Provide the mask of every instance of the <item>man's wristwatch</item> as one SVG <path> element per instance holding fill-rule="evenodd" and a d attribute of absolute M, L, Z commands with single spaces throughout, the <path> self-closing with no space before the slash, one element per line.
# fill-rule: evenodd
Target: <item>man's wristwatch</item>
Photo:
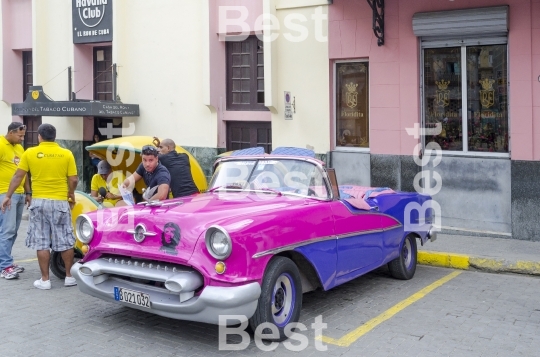
<path fill-rule="evenodd" d="M 29 195 L 32 196 L 32 192 L 31 191 L 29 192 L 25 192 L 25 195 Z"/>

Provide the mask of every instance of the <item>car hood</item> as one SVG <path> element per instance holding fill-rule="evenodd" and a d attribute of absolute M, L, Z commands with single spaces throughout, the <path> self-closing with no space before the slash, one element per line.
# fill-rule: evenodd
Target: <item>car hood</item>
<path fill-rule="evenodd" d="M 293 196 L 280 196 L 272 193 L 268 194 L 236 192 L 215 192 L 196 195 L 185 198 L 165 201 L 161 207 L 154 207 L 138 205 L 134 207 L 122 207 L 95 211 L 87 215 L 93 220 L 95 229 L 94 240 L 89 244 L 90 250 L 84 260 L 91 260 L 100 255 L 107 254 L 129 256 L 146 259 L 155 259 L 176 262 L 187 262 L 191 256 L 198 240 L 209 226 L 218 225 L 226 229 L 231 235 L 238 230 L 245 230 L 248 225 L 256 221 L 256 217 L 272 215 L 272 219 L 291 206 L 304 204 L 307 199 Z M 133 231 L 138 226 L 144 226 L 147 234 L 142 242 L 135 242 Z"/>

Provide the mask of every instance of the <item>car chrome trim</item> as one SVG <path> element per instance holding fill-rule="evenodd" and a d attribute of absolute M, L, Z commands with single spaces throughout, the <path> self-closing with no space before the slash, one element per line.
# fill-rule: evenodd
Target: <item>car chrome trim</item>
<path fill-rule="evenodd" d="M 148 232 L 146 226 L 142 223 L 138 223 L 134 230 L 126 230 L 126 232 L 133 235 L 134 240 L 138 243 L 139 243 L 143 242 L 146 237 L 149 236 L 155 236 L 158 234 L 154 232 Z M 144 238 L 139 240 L 136 237 L 136 232 L 138 227 L 140 227 L 143 229 L 143 233 Z"/>
<path fill-rule="evenodd" d="M 218 225 L 212 225 L 206 230 L 205 235 L 205 244 L 208 251 L 210 255 L 216 259 L 220 260 L 224 260 L 226 259 L 231 255 L 232 251 L 232 240 L 228 232 L 222 227 Z M 228 251 L 225 255 L 219 255 L 212 250 L 211 245 L 211 234 L 212 234 L 214 230 L 218 230 L 222 232 L 226 237 L 228 241 L 230 247 Z"/>
<path fill-rule="evenodd" d="M 430 239 L 431 242 L 434 242 L 437 238 L 437 230 L 436 232 L 435 227 L 431 227 L 429 231 L 428 230 L 427 238 Z"/>
<path fill-rule="evenodd" d="M 371 234 L 376 233 L 380 233 L 384 232 L 384 229 L 380 228 L 381 229 L 374 229 L 370 230 L 353 232 L 345 234 L 338 235 L 337 238 L 340 239 L 348 238 L 357 236 Z"/>
<path fill-rule="evenodd" d="M 345 206 L 349 211 L 351 214 L 355 215 L 374 214 L 388 217 L 392 219 L 397 223 L 402 226 L 401 222 L 394 217 L 388 214 L 384 213 L 378 212 L 379 208 L 380 207 L 376 206 L 371 207 L 371 210 L 363 210 L 359 209 L 360 212 L 354 212 L 343 202 L 344 198 L 338 201 Z M 377 210 L 377 213 L 372 211 Z"/>
<path fill-rule="evenodd" d="M 122 279 L 112 276 L 96 285 L 94 276 L 84 276 L 79 273 L 80 267 L 84 265 L 76 262 L 70 271 L 76 279 L 78 288 L 82 292 L 101 299 L 128 307 L 148 312 L 148 308 L 119 302 L 114 299 L 114 286 L 138 291 L 149 295 L 151 306 L 150 311 L 155 314 L 171 318 L 215 324 L 219 324 L 219 315 L 238 315 L 245 316 L 247 321 L 253 315 L 257 307 L 261 289 L 260 284 L 256 282 L 238 286 L 227 287 L 217 286 L 205 286 L 200 294 L 194 296 L 183 302 L 181 293 L 174 293 L 164 288 L 159 288 Z M 148 272 L 157 273 L 157 270 L 148 269 Z M 97 262 L 94 260 L 83 264 L 85 265 Z M 127 265 L 122 266 L 127 269 Z M 127 273 L 131 272 L 128 268 Z M 135 266 L 131 265 L 130 269 Z"/>
<path fill-rule="evenodd" d="M 401 223 L 393 226 L 369 230 L 353 232 L 345 234 L 339 235 L 336 237 L 339 239 L 347 238 L 357 236 L 371 234 L 376 233 L 380 233 L 394 229 L 402 227 Z"/>
<path fill-rule="evenodd" d="M 91 242 L 93 238 L 95 233 L 95 229 L 93 221 L 92 221 L 88 215 L 84 214 L 80 214 L 76 219 L 75 228 L 75 232 L 77 236 L 77 237 L 82 243 L 87 244 Z M 79 232 L 79 227 L 81 219 L 82 220 L 86 220 L 90 225 L 92 230 L 91 231 L 90 237 L 87 241 L 86 239 L 81 239 L 81 235 L 82 236 Z"/>
<path fill-rule="evenodd" d="M 338 238 L 335 236 L 325 236 L 327 237 L 322 237 L 311 239 L 306 241 L 300 242 L 295 243 L 280 247 L 281 248 L 275 248 L 254 254 L 251 258 L 260 258 L 260 257 L 272 254 L 276 254 L 285 251 L 293 249 L 306 245 L 330 240 L 334 240 Z"/>
<path fill-rule="evenodd" d="M 323 162 L 315 158 L 305 157 L 301 157 L 285 155 L 277 155 L 263 154 L 265 155 L 247 156 L 230 156 L 218 158 L 213 165 L 214 169 L 222 162 L 233 161 L 258 160 L 290 160 L 305 161 L 310 163 L 316 166 L 321 172 L 327 191 L 327 197 L 325 198 L 301 195 L 297 195 L 300 197 L 308 197 L 311 199 L 316 199 L 320 201 L 331 201 L 334 199 L 333 194 L 331 189 L 331 185 L 329 181 L 325 171 Z M 209 188 L 208 191 L 212 192 L 212 188 Z M 286 192 L 282 192 L 283 195 Z"/>
<path fill-rule="evenodd" d="M 145 202 L 140 202 L 136 204 L 139 205 L 143 205 L 146 207 L 167 207 L 171 206 L 180 205 L 184 203 L 183 201 L 170 202 L 158 201 L 143 201 Z"/>
<path fill-rule="evenodd" d="M 342 239 L 351 237 L 355 236 L 364 235 L 375 233 L 379 233 L 398 228 L 402 227 L 401 223 L 396 225 L 388 227 L 383 228 L 364 231 L 360 231 L 343 234 L 335 236 L 329 236 L 312 239 L 305 241 L 291 244 L 281 247 L 268 250 L 254 254 L 251 258 L 260 258 L 260 257 L 272 254 L 272 255 L 277 254 L 281 252 L 294 249 L 303 246 L 324 241 Z"/>

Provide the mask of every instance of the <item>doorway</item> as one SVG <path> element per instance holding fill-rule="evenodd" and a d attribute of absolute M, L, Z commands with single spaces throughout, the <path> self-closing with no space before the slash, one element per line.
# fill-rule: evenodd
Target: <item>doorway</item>
<path fill-rule="evenodd" d="M 229 121 L 227 124 L 227 151 L 237 150 L 254 147 L 263 147 L 266 153 L 270 153 L 272 150 L 272 137 L 271 122 L 241 122 Z"/>

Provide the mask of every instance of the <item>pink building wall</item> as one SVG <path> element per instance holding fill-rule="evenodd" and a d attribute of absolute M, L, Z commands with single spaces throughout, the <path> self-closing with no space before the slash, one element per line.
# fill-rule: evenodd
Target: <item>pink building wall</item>
<path fill-rule="evenodd" d="M 370 73 L 370 152 L 376 154 L 411 155 L 418 141 L 406 133 L 405 128 L 420 122 L 420 55 L 419 42 L 412 29 L 412 18 L 414 13 L 505 5 L 509 5 L 509 31 L 508 35 L 509 57 L 509 105 L 511 145 L 511 157 L 515 160 L 540 160 L 540 83 L 538 79 L 540 72 L 540 0 L 505 0 L 407 1 L 385 0 L 385 44 L 379 48 L 372 30 L 372 11 L 367 1 L 349 0 L 336 0 L 329 7 L 329 56 L 332 67 L 336 60 L 355 59 L 369 59 Z M 335 114 L 331 112 L 332 123 L 335 119 Z M 334 94 L 332 89 L 331 97 L 332 103 Z"/>
<path fill-rule="evenodd" d="M 22 102 L 24 100 L 23 91 L 23 75 L 22 50 L 32 50 L 32 0 L 4 0 L 2 3 L 2 40 L 3 46 L 2 51 L 3 55 L 2 72 L 2 76 L 3 100 L 8 103 Z M 18 120 L 18 117 L 13 118 Z"/>
<path fill-rule="evenodd" d="M 226 111 L 226 47 L 224 41 L 220 41 L 219 16 L 219 6 L 238 6 L 245 7 L 248 12 L 248 16 L 245 21 L 249 26 L 251 34 L 260 33 L 262 29 L 255 26 L 256 20 L 263 12 L 262 0 L 210 0 L 209 12 L 210 24 L 210 103 L 217 113 L 218 121 L 218 147 L 226 147 L 226 121 L 271 121 L 271 113 L 264 111 Z M 241 30 L 236 27 L 231 27 L 227 33 L 222 33 L 221 36 L 234 35 L 234 32 Z M 231 12 L 229 16 L 233 18 L 239 17 L 239 13 Z"/>

